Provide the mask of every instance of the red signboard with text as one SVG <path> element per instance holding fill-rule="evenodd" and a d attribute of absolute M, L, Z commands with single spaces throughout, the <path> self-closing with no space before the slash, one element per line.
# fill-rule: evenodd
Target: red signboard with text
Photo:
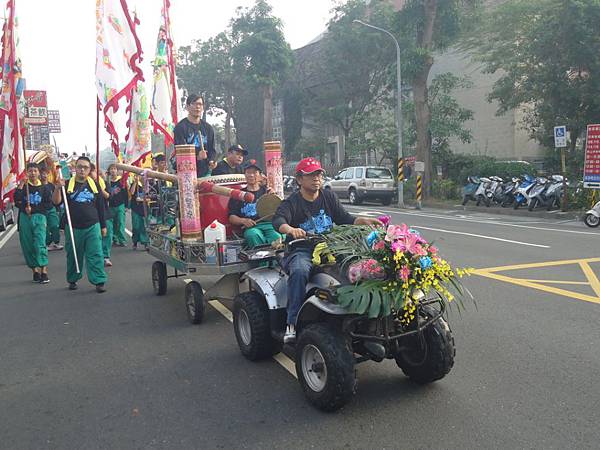
<path fill-rule="evenodd" d="M 25 124 L 48 125 L 47 108 L 47 100 L 46 91 L 36 90 L 25 90 L 23 94 L 26 104 L 26 109 Z"/>
<path fill-rule="evenodd" d="M 584 187 L 589 187 L 600 188 L 600 124 L 592 124 L 587 126 L 587 132 L 584 169 Z"/>

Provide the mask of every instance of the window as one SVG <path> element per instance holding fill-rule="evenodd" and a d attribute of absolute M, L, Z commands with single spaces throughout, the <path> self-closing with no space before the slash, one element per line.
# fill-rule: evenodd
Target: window
<path fill-rule="evenodd" d="M 273 138 L 277 140 L 280 140 L 282 136 L 282 128 L 280 127 L 274 127 L 273 130 Z"/>
<path fill-rule="evenodd" d="M 362 168 L 356 168 L 355 171 L 355 178 L 360 179 L 363 177 L 363 173 L 364 169 Z"/>
<path fill-rule="evenodd" d="M 393 178 L 391 173 L 389 169 L 385 168 L 367 168 L 366 173 L 366 178 L 369 179 L 391 179 Z"/>
<path fill-rule="evenodd" d="M 347 171 L 345 170 L 343 170 L 339 172 L 336 176 L 337 179 L 344 179 L 345 175 Z"/>
<path fill-rule="evenodd" d="M 355 170 L 351 168 L 346 170 L 345 179 L 352 179 L 353 177 L 354 171 Z"/>

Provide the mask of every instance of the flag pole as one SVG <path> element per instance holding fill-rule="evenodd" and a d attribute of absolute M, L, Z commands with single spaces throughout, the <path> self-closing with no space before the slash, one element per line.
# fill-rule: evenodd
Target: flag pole
<path fill-rule="evenodd" d="M 72 248 L 75 261 L 76 271 L 79 275 L 80 269 L 78 261 L 76 248 L 74 235 L 73 230 L 72 221 L 65 187 L 63 182 L 61 188 L 62 197 L 65 208 L 65 212 L 67 219 L 67 223 L 71 239 Z M 59 179 L 63 179 L 62 173 L 59 169 L 58 174 Z"/>
<path fill-rule="evenodd" d="M 100 172 L 100 145 L 99 141 L 100 137 L 100 102 L 97 96 L 96 109 L 96 173 L 99 174 Z"/>

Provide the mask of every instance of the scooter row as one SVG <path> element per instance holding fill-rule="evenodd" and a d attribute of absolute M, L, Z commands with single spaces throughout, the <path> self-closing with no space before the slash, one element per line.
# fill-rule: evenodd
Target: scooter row
<path fill-rule="evenodd" d="M 560 174 L 547 177 L 534 177 L 530 175 L 525 175 L 521 177 L 515 177 L 505 180 L 499 176 L 483 177 L 471 176 L 467 178 L 467 183 L 463 188 L 463 198 L 462 205 L 466 205 L 470 201 L 475 201 L 477 206 L 484 204 L 488 207 L 493 203 L 499 204 L 502 208 L 512 205 L 515 210 L 522 206 L 527 206 L 529 211 L 533 211 L 537 207 L 545 207 L 549 210 L 559 208 L 563 193 L 563 178 Z"/>

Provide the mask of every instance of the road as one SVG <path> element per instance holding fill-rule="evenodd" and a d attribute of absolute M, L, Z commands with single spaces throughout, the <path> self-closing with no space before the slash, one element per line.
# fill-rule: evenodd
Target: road
<path fill-rule="evenodd" d="M 389 213 L 395 223 L 406 222 L 434 242 L 454 265 L 478 269 L 465 283 L 477 300 L 459 315 L 453 310 L 448 318 L 455 334 L 457 353 L 454 369 L 445 379 L 423 388 L 410 382 L 392 361 L 359 364 L 356 399 L 338 413 L 328 414 L 315 410 L 305 400 L 295 377 L 277 360 L 251 364 L 240 355 L 229 320 L 210 306 L 204 323 L 196 327 L 187 323 L 183 302 L 184 280 L 170 280 L 166 297 L 152 295 L 149 255 L 126 248 L 115 248 L 107 294 L 97 295 L 85 281 L 76 292 L 67 291 L 64 279 L 65 259 L 63 251 L 50 253 L 50 285 L 34 285 L 20 255 L 17 235 L 0 234 L 0 447 L 8 449 L 184 448 L 389 448 L 432 449 L 477 448 L 598 448 L 600 440 L 600 330 L 600 234 L 580 223 L 438 210 L 404 211 L 374 205 L 348 208 L 357 214 L 375 215 Z"/>

